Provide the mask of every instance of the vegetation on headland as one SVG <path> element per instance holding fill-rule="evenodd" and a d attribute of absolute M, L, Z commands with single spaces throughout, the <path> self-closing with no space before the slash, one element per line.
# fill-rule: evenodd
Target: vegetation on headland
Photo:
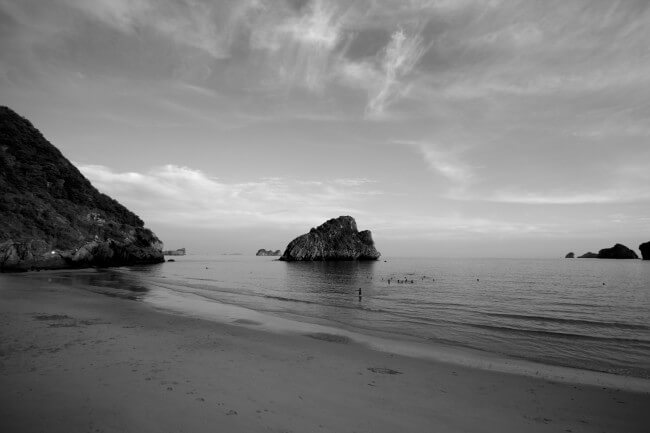
<path fill-rule="evenodd" d="M 28 254 L 39 256 L 47 249 L 73 252 L 89 242 L 109 241 L 115 244 L 128 244 L 131 250 L 139 248 L 148 248 L 161 243 L 150 230 L 145 228 L 142 219 L 112 198 L 98 191 L 73 164 L 68 161 L 30 122 L 7 107 L 0 107 L 0 243 L 3 247 L 0 256 Z M 0 257 L 4 264 L 9 258 Z"/>

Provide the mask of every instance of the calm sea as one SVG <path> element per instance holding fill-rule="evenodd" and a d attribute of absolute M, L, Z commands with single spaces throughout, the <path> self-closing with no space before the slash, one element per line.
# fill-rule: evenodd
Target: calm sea
<path fill-rule="evenodd" d="M 638 260 L 561 259 L 556 260 L 383 258 L 376 262 L 332 262 L 286 263 L 270 257 L 188 255 L 160 265 L 81 272 L 57 272 L 50 276 L 59 281 L 82 285 L 102 293 L 139 299 L 165 306 L 164 299 L 187 300 L 186 309 L 209 309 L 225 303 L 293 321 L 319 324 L 361 334 L 389 336 L 427 344 L 469 348 L 507 357 L 650 379 L 650 262 Z M 358 289 L 363 295 L 359 301 Z"/>

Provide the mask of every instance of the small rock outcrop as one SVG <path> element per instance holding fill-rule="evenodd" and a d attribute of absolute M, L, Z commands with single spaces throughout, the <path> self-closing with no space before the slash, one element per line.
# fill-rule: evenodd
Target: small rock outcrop
<path fill-rule="evenodd" d="M 596 253 L 590 252 L 588 252 L 578 257 L 579 258 L 599 258 L 599 255 Z"/>
<path fill-rule="evenodd" d="M 625 246 L 617 243 L 613 247 L 600 250 L 598 254 L 598 258 L 605 259 L 639 259 L 638 255 L 632 250 Z"/>
<path fill-rule="evenodd" d="M 643 260 L 650 260 L 650 240 L 649 242 L 641 243 L 643 244 L 639 245 L 639 249 L 641 252 Z"/>
<path fill-rule="evenodd" d="M 575 256 L 576 255 L 572 252 L 568 252 L 570 253 L 566 254 L 565 258 L 574 258 Z"/>
<path fill-rule="evenodd" d="M 256 256 L 279 256 L 282 254 L 281 250 L 275 250 L 275 251 L 263 249 L 259 249 L 256 254 Z"/>
<path fill-rule="evenodd" d="M 380 257 L 380 253 L 375 249 L 371 233 L 367 230 L 359 232 L 354 219 L 350 216 L 340 216 L 340 217 L 328 220 L 317 228 L 312 228 L 309 233 L 303 234 L 290 242 L 280 260 L 287 261 L 311 261 L 376 260 Z"/>
<path fill-rule="evenodd" d="M 76 268 L 95 266 L 116 266 L 163 262 L 162 243 L 144 224 L 138 216 L 110 197 L 99 192 L 59 150 L 46 140 L 30 122 L 6 107 L 0 106 L 0 272 L 39 269 Z"/>

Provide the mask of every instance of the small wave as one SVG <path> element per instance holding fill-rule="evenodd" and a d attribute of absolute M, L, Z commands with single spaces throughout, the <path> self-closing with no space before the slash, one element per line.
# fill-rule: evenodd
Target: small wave
<path fill-rule="evenodd" d="M 564 307 L 568 307 L 573 310 L 577 308 L 583 307 L 592 310 L 599 310 L 612 311 L 612 305 L 604 303 L 600 304 L 591 302 L 579 302 L 574 299 L 567 299 L 569 300 L 553 301 L 546 301 L 547 305 L 552 306 Z M 630 305 L 626 305 L 626 309 L 632 311 L 636 310 L 641 311 L 647 311 L 645 305 L 635 305 L 630 302 Z"/>
<path fill-rule="evenodd" d="M 317 305 L 321 305 L 320 303 L 312 301 L 286 297 L 270 295 L 263 295 L 262 297 L 264 298 L 277 300 L 287 302 L 291 302 L 308 304 Z"/>
<path fill-rule="evenodd" d="M 411 305 L 430 306 L 453 307 L 460 307 L 460 309 L 471 309 L 474 307 L 470 304 L 462 303 L 447 302 L 431 301 L 420 299 L 398 299 L 401 304 Z"/>
<path fill-rule="evenodd" d="M 608 337 L 592 336 L 580 334 L 549 331 L 545 330 L 516 328 L 504 326 L 500 326 L 480 324 L 467 324 L 468 326 L 476 328 L 514 333 L 527 335 L 534 334 L 557 338 L 596 341 L 618 342 L 628 344 L 632 343 L 636 344 L 647 345 L 650 349 L 650 341 L 632 338 L 614 337 Z"/>
<path fill-rule="evenodd" d="M 183 278 L 187 280 L 202 281 L 215 282 L 219 282 L 219 280 L 211 278 L 207 278 L 189 277 L 185 277 Z"/>
<path fill-rule="evenodd" d="M 543 321 L 567 324 L 585 325 L 605 327 L 610 327 L 635 330 L 650 330 L 650 326 L 638 324 L 634 324 L 618 322 L 601 322 L 582 319 L 561 318 L 544 316 L 518 314 L 502 313 L 493 313 L 487 312 L 486 315 L 495 317 L 499 317 L 535 321 Z"/>
<path fill-rule="evenodd" d="M 384 313 L 395 313 L 390 311 L 381 309 L 377 309 L 363 306 L 364 305 L 353 305 L 355 306 L 328 303 L 318 302 L 301 299 L 284 297 L 280 296 L 270 295 L 263 295 L 262 297 L 264 298 L 282 301 L 285 302 L 292 302 L 312 305 L 316 305 L 334 308 L 350 309 L 355 310 L 362 310 L 371 312 Z"/>

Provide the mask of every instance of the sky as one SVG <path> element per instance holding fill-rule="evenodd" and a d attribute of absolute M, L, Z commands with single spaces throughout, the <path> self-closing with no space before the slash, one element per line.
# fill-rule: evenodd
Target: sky
<path fill-rule="evenodd" d="M 650 8 L 648 0 L 369 0 L 347 1 L 303 0 L 0 0 L 0 102 L 28 118 L 94 185 L 138 214 L 169 248 L 185 247 L 193 253 L 254 253 L 258 248 L 283 249 L 291 239 L 335 216 L 353 215 L 360 229 L 371 229 L 378 250 L 385 256 L 472 257 L 562 257 L 571 250 L 579 254 L 623 243 L 634 249 L 650 238 Z"/>

